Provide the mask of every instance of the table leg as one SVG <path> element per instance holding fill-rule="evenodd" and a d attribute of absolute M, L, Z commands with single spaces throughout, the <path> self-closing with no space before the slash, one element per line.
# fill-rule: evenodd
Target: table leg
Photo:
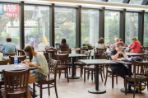
<path fill-rule="evenodd" d="M 88 92 L 95 94 L 101 94 L 106 93 L 106 90 L 102 88 L 100 90 L 99 83 L 99 70 L 98 65 L 95 65 L 95 89 L 89 90 Z"/>
<path fill-rule="evenodd" d="M 74 63 L 76 60 L 77 59 L 73 57 L 72 60 L 72 76 L 68 78 L 73 79 L 79 79 L 81 77 L 77 77 L 76 74 L 76 67 Z"/>

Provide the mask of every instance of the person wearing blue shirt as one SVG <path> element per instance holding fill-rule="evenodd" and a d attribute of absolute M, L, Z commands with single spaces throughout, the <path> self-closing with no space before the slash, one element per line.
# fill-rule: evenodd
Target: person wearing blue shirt
<path fill-rule="evenodd" d="M 10 38 L 6 38 L 6 42 L 7 41 L 3 46 L 3 47 L 2 51 L 4 55 L 15 55 L 16 51 L 16 46 L 13 42 L 12 44 L 12 39 Z"/>

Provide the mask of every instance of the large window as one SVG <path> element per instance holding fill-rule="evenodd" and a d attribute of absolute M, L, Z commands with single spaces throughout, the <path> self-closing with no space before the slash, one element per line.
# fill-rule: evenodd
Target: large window
<path fill-rule="evenodd" d="M 143 0 L 130 0 L 130 4 L 141 4 Z"/>
<path fill-rule="evenodd" d="M 81 42 L 82 44 L 87 43 L 88 43 L 94 46 L 97 44 L 99 36 L 99 11 L 97 10 L 82 10 L 82 16 L 81 20 L 82 18 L 81 23 L 81 33 L 82 31 L 81 38 Z"/>
<path fill-rule="evenodd" d="M 0 4 L 0 43 L 2 47 L 2 44 L 6 42 L 6 38 L 8 37 L 12 38 L 12 42 L 15 43 L 17 48 L 20 48 L 20 22 L 19 20 L 20 16 L 19 12 L 20 14 L 20 8 L 18 4 Z"/>
<path fill-rule="evenodd" d="M 50 26 L 49 27 L 50 20 L 49 22 L 50 17 L 49 13 L 50 11 L 48 10 L 50 10 L 48 6 L 33 6 L 25 5 L 25 14 L 24 12 L 25 20 L 25 45 L 30 45 L 34 46 L 36 50 L 44 50 L 45 46 L 49 44 L 49 36 Z"/>
<path fill-rule="evenodd" d="M 123 0 L 109 0 L 109 2 L 117 2 L 115 3 L 119 2 L 117 3 L 122 3 Z"/>
<path fill-rule="evenodd" d="M 104 31 L 105 35 L 105 43 L 107 44 L 111 44 L 115 42 L 113 41 L 117 38 L 119 38 L 119 12 L 111 11 L 105 11 L 105 33 Z"/>
<path fill-rule="evenodd" d="M 132 42 L 132 38 L 134 37 L 138 38 L 138 13 L 131 13 L 127 12 L 126 15 L 126 22 L 125 35 L 125 41 L 127 45 L 131 44 Z"/>
<path fill-rule="evenodd" d="M 68 8 L 55 8 L 55 43 L 60 43 L 62 38 L 64 38 L 68 41 L 67 42 L 71 48 L 76 46 L 76 9 Z"/>
<path fill-rule="evenodd" d="M 144 17 L 144 46 L 148 46 L 148 13 L 146 13 Z"/>

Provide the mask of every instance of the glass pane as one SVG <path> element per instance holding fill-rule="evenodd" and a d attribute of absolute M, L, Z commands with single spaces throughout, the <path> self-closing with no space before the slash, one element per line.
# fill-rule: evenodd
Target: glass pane
<path fill-rule="evenodd" d="M 133 4 L 141 4 L 143 0 L 130 0 L 130 2 L 128 3 Z"/>
<path fill-rule="evenodd" d="M 81 42 L 82 44 L 87 43 L 88 43 L 94 46 L 98 44 L 97 43 L 99 38 L 99 11 L 95 10 L 82 10 L 82 18 L 81 23 L 82 21 L 81 28 L 81 33 L 82 31 L 81 38 Z"/>
<path fill-rule="evenodd" d="M 125 43 L 128 45 L 132 43 L 132 38 L 134 37 L 138 38 L 138 13 L 128 13 L 127 11 L 126 16 L 126 22 L 125 35 Z"/>
<path fill-rule="evenodd" d="M 11 37 L 12 38 L 12 42 L 15 43 L 17 48 L 20 48 L 20 22 L 19 17 L 20 19 L 20 15 L 19 12 L 20 14 L 20 9 L 19 5 L 15 4 L 0 4 L 0 44 L 3 45 L 1 44 L 6 42 L 6 38 L 9 37 Z"/>
<path fill-rule="evenodd" d="M 104 0 L 77 0 L 80 1 L 87 1 L 98 2 L 102 2 Z"/>
<path fill-rule="evenodd" d="M 117 3 L 122 2 L 123 2 L 123 0 L 109 0 L 109 2 L 119 2 Z"/>
<path fill-rule="evenodd" d="M 105 11 L 105 42 L 106 44 L 110 44 L 114 43 L 114 39 L 119 38 L 119 16 L 120 16 L 119 12 L 107 11 Z"/>
<path fill-rule="evenodd" d="M 144 46 L 148 46 L 148 13 L 146 13 L 144 17 Z M 143 35 L 143 34 L 142 33 L 142 35 Z"/>
<path fill-rule="evenodd" d="M 29 45 L 27 44 L 34 46 L 36 50 L 44 50 L 45 46 L 48 45 L 49 45 L 49 34 L 50 29 L 49 22 L 50 24 L 49 17 L 50 17 L 49 12 L 49 7 L 39 6 L 30 6 L 26 5 L 25 8 L 25 14 L 24 12 L 25 20 L 25 45 Z"/>
<path fill-rule="evenodd" d="M 64 38 L 68 41 L 67 42 L 71 48 L 76 46 L 76 11 L 75 9 L 65 8 L 55 8 L 55 43 L 60 43 L 62 38 Z"/>

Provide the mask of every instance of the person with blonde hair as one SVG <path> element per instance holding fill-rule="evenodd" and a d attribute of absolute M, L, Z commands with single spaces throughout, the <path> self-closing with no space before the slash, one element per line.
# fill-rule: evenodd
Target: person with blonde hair
<path fill-rule="evenodd" d="M 135 37 L 131 40 L 133 40 L 133 43 L 129 46 L 130 50 L 130 52 L 135 53 L 141 53 L 142 51 L 142 46 L 139 40 Z"/>

